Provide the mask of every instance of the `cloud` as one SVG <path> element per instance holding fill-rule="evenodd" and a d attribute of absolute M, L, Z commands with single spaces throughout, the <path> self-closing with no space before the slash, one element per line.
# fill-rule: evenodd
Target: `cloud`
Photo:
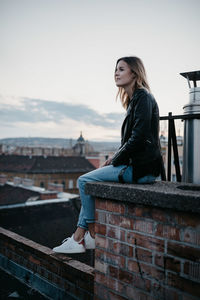
<path fill-rule="evenodd" d="M 122 122 L 123 118 L 123 114 L 118 113 L 114 113 L 102 114 L 90 108 L 86 105 L 80 105 L 69 103 L 50 101 L 39 99 L 24 98 L 20 98 L 17 106 L 15 103 L 11 103 L 7 104 L 4 102 L 0 104 L 0 119 L 1 124 L 7 124 L 11 126 L 12 124 L 21 122 L 28 123 L 44 123 L 46 122 L 61 123 L 66 120 L 69 119 L 80 122 L 90 125 L 103 127 L 101 128 L 118 129 Z"/>

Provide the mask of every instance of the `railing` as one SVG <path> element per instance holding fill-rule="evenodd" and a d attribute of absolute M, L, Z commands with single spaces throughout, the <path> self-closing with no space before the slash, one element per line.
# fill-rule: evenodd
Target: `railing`
<path fill-rule="evenodd" d="M 181 176 L 179 159 L 177 143 L 176 134 L 175 124 L 174 120 L 179 119 L 183 121 L 187 119 L 200 119 L 200 114 L 192 114 L 178 115 L 174 115 L 174 117 L 170 111 L 168 115 L 169 116 L 166 116 L 160 117 L 160 121 L 164 120 L 168 120 L 168 147 L 167 166 L 167 177 L 165 172 L 164 163 L 163 165 L 161 175 L 162 180 L 167 181 L 165 180 L 171 181 L 171 164 L 172 150 L 171 148 L 173 147 L 174 160 L 176 175 L 177 182 L 181 182 Z"/>

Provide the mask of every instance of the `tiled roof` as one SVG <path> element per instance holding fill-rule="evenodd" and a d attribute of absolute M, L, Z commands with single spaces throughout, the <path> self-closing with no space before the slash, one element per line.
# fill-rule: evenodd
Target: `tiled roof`
<path fill-rule="evenodd" d="M 40 198 L 40 193 L 26 189 L 21 188 L 16 186 L 12 186 L 8 184 L 4 184 L 6 185 L 0 186 L 0 206 L 3 205 L 9 205 L 18 203 L 22 203 L 26 202 L 29 198 L 34 197 Z"/>
<path fill-rule="evenodd" d="M 76 156 L 67 157 L 63 157 L 47 156 L 48 157 L 40 156 L 36 156 L 28 157 L 30 156 L 12 155 L 0 155 L 0 172 L 8 172 L 31 173 L 71 173 L 84 172 L 88 172 L 95 169 L 93 165 L 85 158 Z"/>

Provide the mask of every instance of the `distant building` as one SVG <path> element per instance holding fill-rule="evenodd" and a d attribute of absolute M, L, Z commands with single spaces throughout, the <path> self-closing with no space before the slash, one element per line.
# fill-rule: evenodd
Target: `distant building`
<path fill-rule="evenodd" d="M 14 155 L 33 156 L 57 156 L 55 157 L 64 156 L 80 156 L 85 157 L 92 163 L 95 168 L 97 168 L 101 165 L 102 161 L 102 154 L 100 158 L 100 153 L 94 150 L 92 146 L 89 142 L 85 140 L 81 132 L 79 137 L 74 145 L 72 145 L 72 140 L 68 148 L 59 147 L 41 146 L 18 146 L 14 145 L 0 144 L 0 155 L 3 154 L 10 155 L 10 154 Z"/>
<path fill-rule="evenodd" d="M 102 158 L 99 152 L 95 152 L 91 144 L 87 141 L 86 142 L 83 136 L 81 131 L 79 138 L 77 140 L 76 144 L 72 147 L 73 151 L 73 155 L 78 155 L 86 157 L 95 168 L 99 168 L 102 162 Z"/>
<path fill-rule="evenodd" d="M 51 184 L 58 185 L 62 185 L 65 192 L 74 193 L 78 193 L 77 179 L 81 175 L 87 172 L 94 170 L 95 168 L 85 157 L 75 156 L 60 157 L 50 156 L 31 156 L 9 155 L 0 155 L 0 173 L 1 173 L 7 176 L 8 180 L 13 181 L 15 177 L 32 180 L 35 186 L 42 187 L 49 189 Z M 52 188 L 55 189 L 55 186 Z"/>

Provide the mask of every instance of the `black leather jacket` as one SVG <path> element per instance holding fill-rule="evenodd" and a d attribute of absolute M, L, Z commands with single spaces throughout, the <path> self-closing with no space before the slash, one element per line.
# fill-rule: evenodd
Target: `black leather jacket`
<path fill-rule="evenodd" d="M 138 178 L 151 174 L 157 176 L 160 174 L 161 162 L 161 157 L 159 137 L 159 111 L 158 106 L 153 96 L 149 92 L 144 89 L 138 89 L 134 92 L 130 101 L 124 121 L 121 130 L 121 145 L 117 152 L 113 155 L 112 162 L 113 166 L 124 165 L 133 165 L 133 181 L 137 181 Z"/>

